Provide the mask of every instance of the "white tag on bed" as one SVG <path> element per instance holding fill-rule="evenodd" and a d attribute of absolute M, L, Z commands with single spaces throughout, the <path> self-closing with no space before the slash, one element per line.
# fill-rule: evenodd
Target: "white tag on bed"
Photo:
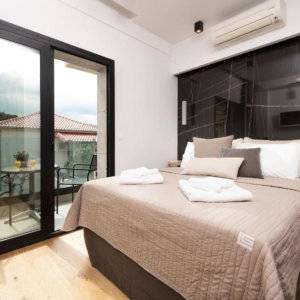
<path fill-rule="evenodd" d="M 253 246 L 255 241 L 254 238 L 240 231 L 237 240 L 237 244 L 238 244 L 247 249 L 250 251 L 252 250 Z"/>

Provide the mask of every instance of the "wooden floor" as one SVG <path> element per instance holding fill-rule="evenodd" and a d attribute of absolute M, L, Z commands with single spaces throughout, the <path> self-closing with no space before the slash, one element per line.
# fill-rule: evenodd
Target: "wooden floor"
<path fill-rule="evenodd" d="M 74 233 L 68 234 L 0 256 L 0 300 L 42 300 L 46 299 L 69 300 L 87 300 L 91 299 L 112 300 L 123 300 L 128 299 L 123 293 L 100 273 L 90 265 L 87 254 L 83 238 L 83 232 L 81 230 Z"/>

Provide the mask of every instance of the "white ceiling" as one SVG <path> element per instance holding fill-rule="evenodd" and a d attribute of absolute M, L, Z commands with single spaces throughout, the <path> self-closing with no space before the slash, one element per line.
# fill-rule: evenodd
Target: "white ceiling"
<path fill-rule="evenodd" d="M 145 28 L 169 42 L 173 44 L 188 38 L 194 34 L 193 29 L 193 25 L 197 20 L 202 20 L 207 27 L 212 26 L 239 13 L 265 1 L 266 0 L 101 0 L 107 4 L 110 3 L 114 8 L 121 7 L 131 14 L 132 21 Z"/>

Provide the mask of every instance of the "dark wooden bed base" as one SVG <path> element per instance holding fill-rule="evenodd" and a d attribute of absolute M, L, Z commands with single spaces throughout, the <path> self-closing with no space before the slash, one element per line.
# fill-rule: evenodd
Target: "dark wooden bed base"
<path fill-rule="evenodd" d="M 85 228 L 84 231 L 84 236 L 91 264 L 110 280 L 132 300 L 183 300 L 184 298 L 168 286 L 146 271 L 136 263 L 124 254 L 111 246 L 109 243 L 93 232 Z M 296 300 L 300 300 L 300 277 L 299 275 Z"/>
<path fill-rule="evenodd" d="M 121 252 L 111 246 L 110 244 L 90 230 L 84 228 L 84 236 L 91 264 L 116 285 L 132 300 L 183 300 L 184 298 L 172 289 L 163 283 L 155 277 L 146 271 L 136 263 Z"/>

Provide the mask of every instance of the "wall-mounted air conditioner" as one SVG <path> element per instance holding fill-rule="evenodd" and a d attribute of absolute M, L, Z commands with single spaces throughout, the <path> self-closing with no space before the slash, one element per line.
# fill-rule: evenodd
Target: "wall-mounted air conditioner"
<path fill-rule="evenodd" d="M 230 19 L 223 23 L 218 25 L 213 31 L 213 41 L 215 45 L 220 45 L 249 35 L 258 32 L 266 31 L 271 29 L 277 25 L 283 25 L 285 22 L 285 15 L 286 11 L 285 2 L 282 0 L 273 0 L 267 2 L 252 9 L 247 12 Z"/>

